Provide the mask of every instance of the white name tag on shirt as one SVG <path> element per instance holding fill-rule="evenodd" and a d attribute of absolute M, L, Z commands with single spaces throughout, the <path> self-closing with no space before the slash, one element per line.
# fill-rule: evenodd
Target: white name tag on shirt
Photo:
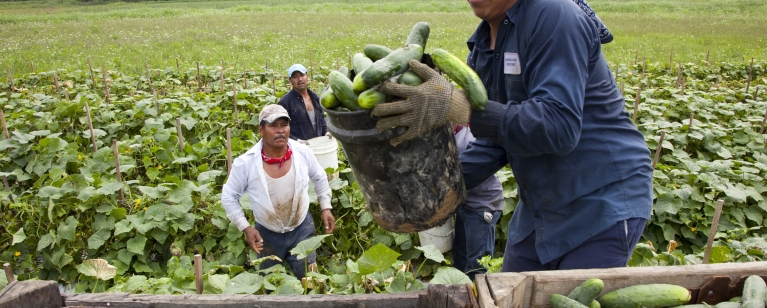
<path fill-rule="evenodd" d="M 504 54 L 504 74 L 508 74 L 517 75 L 521 74 L 521 70 L 519 58 L 518 53 L 506 52 Z"/>

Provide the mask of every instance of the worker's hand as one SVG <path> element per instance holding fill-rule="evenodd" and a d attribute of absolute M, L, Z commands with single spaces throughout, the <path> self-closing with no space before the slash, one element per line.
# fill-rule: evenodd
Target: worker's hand
<path fill-rule="evenodd" d="M 450 122 L 458 124 L 467 124 L 469 121 L 471 106 L 462 90 L 457 89 L 441 75 L 426 65 L 416 60 L 409 60 L 410 69 L 425 81 L 419 86 L 411 86 L 387 82 L 379 86 L 378 90 L 383 93 L 404 98 L 406 100 L 380 104 L 373 108 L 372 115 L 380 117 L 375 128 L 381 132 L 401 126 L 409 127 L 405 133 L 391 139 L 390 143 L 394 146 L 402 142 L 420 137 L 428 131 Z"/>
<path fill-rule="evenodd" d="M 326 234 L 330 234 L 334 231 L 335 227 L 335 219 L 332 214 L 330 209 L 324 209 L 326 210 L 322 210 L 321 214 L 323 223 L 325 227 Z"/>
<path fill-rule="evenodd" d="M 254 252 L 259 253 L 263 248 L 263 240 L 259 232 L 254 228 L 248 225 L 243 231 L 246 237 L 246 241 L 250 247 Z"/>

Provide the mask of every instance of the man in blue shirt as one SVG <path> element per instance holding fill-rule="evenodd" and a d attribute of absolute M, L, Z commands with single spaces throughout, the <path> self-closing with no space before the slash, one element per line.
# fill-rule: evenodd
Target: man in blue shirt
<path fill-rule="evenodd" d="M 619 267 L 626 265 L 651 213 L 652 201 L 652 171 L 649 151 L 642 135 L 633 124 L 624 108 L 624 101 L 601 51 L 599 27 L 572 0 L 468 0 L 473 11 L 482 21 L 468 42 L 469 51 L 468 64 L 476 71 L 486 88 L 490 100 L 484 110 L 471 110 L 463 92 L 417 61 L 410 61 L 410 67 L 426 80 L 421 86 L 411 87 L 387 83 L 378 88 L 381 92 L 406 98 L 405 101 L 382 104 L 374 107 L 373 114 L 383 118 L 376 124 L 379 131 L 407 125 L 408 131 L 396 139 L 394 143 L 448 123 L 471 123 L 472 131 L 477 138 L 460 157 L 467 190 L 473 188 L 507 164 L 511 166 L 517 182 L 520 199 L 510 222 L 502 270 L 509 271 Z"/>
<path fill-rule="evenodd" d="M 287 110 L 291 120 L 290 124 L 291 132 L 290 138 L 300 140 L 307 140 L 327 134 L 327 130 L 326 121 L 320 104 L 318 95 L 308 88 L 308 78 L 306 68 L 300 64 L 294 64 L 288 70 L 288 76 L 292 89 L 282 97 L 278 103 Z"/>

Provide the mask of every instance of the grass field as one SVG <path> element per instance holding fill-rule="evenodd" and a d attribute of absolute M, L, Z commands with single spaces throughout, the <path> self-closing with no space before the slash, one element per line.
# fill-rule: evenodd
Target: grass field
<path fill-rule="evenodd" d="M 227 66 L 262 67 L 268 61 L 271 67 L 282 68 L 294 62 L 308 63 L 310 55 L 315 65 L 335 66 L 336 60 L 344 64 L 368 43 L 396 46 L 402 43 L 414 22 L 427 21 L 432 25 L 432 33 L 427 50 L 439 46 L 462 56 L 466 55 L 465 41 L 479 21 L 464 0 L 407 1 L 401 0 L 327 0 L 323 1 L 303 0 L 289 1 L 263 0 L 258 2 L 244 1 L 215 1 L 112 3 L 89 5 L 47 1 L 1 2 L 0 8 L 0 69 L 18 74 L 33 70 L 86 69 L 89 57 L 94 65 L 123 71 L 142 70 L 146 61 L 151 67 L 174 67 L 177 58 L 186 68 L 198 61 L 208 65 L 217 65 L 224 61 Z M 632 63 L 636 55 L 650 61 L 667 62 L 673 49 L 675 62 L 703 60 L 709 51 L 711 60 L 737 62 L 767 58 L 767 2 L 759 0 L 727 0 L 719 1 L 697 0 L 592 0 L 592 5 L 616 36 L 615 42 L 603 46 L 606 55 L 612 63 Z"/>

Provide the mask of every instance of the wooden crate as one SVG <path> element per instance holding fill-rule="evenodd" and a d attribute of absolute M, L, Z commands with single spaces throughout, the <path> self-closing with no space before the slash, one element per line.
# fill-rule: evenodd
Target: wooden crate
<path fill-rule="evenodd" d="M 475 282 L 477 286 L 479 305 L 484 308 L 499 307 L 524 308 L 548 308 L 550 296 L 555 293 L 566 295 L 585 280 L 592 278 L 601 278 L 605 285 L 603 293 L 633 285 L 655 283 L 662 283 L 679 285 L 691 289 L 693 296 L 692 302 L 700 302 L 704 300 L 711 304 L 718 302 L 720 298 L 726 299 L 735 294 L 740 294 L 744 277 L 751 275 L 767 276 L 767 262 L 752 262 L 748 263 L 733 263 L 679 266 L 641 267 L 633 267 L 602 269 L 544 271 L 513 273 L 500 273 L 476 276 Z"/>

